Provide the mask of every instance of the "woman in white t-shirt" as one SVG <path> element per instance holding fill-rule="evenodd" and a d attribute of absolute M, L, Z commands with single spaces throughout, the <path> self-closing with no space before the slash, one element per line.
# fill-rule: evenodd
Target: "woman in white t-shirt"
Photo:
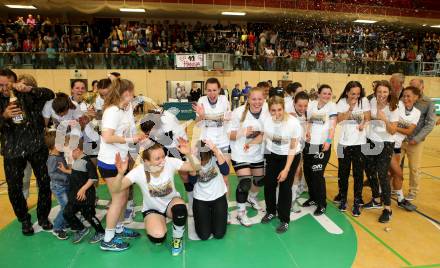
<path fill-rule="evenodd" d="M 303 151 L 304 165 L 304 174 L 309 190 L 309 199 L 302 206 L 307 206 L 316 205 L 315 216 L 323 215 L 326 211 L 326 186 L 324 174 L 326 166 L 329 160 L 331 153 L 331 147 L 334 136 L 337 118 L 337 111 L 335 103 L 332 102 L 332 90 L 329 85 L 323 84 L 318 89 L 318 99 L 309 103 L 307 113 L 307 118 L 306 143 Z"/>
<path fill-rule="evenodd" d="M 78 120 L 83 114 L 79 107 L 73 103 L 67 94 L 60 92 L 56 94 L 54 99 L 46 102 L 43 108 L 42 113 L 45 123 L 45 125 L 47 128 L 51 119 L 53 124 L 56 128 L 61 124 L 65 127 L 70 126 L 74 130 L 78 124 Z M 80 136 L 81 133 L 74 133 Z M 78 127 L 79 132 L 81 127 Z"/>
<path fill-rule="evenodd" d="M 302 84 L 298 82 L 288 84 L 286 90 L 286 96 L 284 97 L 285 103 L 285 108 L 286 112 L 290 114 L 294 112 L 294 98 L 296 93 L 303 91 Z"/>
<path fill-rule="evenodd" d="M 237 219 L 241 225 L 248 227 L 252 225 L 246 215 L 246 202 L 250 203 L 253 208 L 259 210 L 261 209 L 257 201 L 258 188 L 264 185 L 263 176 L 264 178 L 264 147 L 262 143 L 264 119 L 269 116 L 268 108 L 265 102 L 264 93 L 264 89 L 256 87 L 250 90 L 248 99 L 245 105 L 243 105 L 234 110 L 231 116 L 231 123 L 228 132 L 231 144 L 231 154 L 232 164 L 238 178 L 238 183 L 236 191 L 236 199 L 238 208 Z"/>
<path fill-rule="evenodd" d="M 150 241 L 156 244 L 162 244 L 166 239 L 167 228 L 166 221 L 167 218 L 172 219 L 173 225 L 172 255 L 179 255 L 183 249 L 183 238 L 187 216 L 187 209 L 183 200 L 175 189 L 174 180 L 174 176 L 177 171 L 187 171 L 185 172 L 197 171 L 200 167 L 199 161 L 192 156 L 189 142 L 179 138 L 179 151 L 186 156 L 189 161 L 185 162 L 179 159 L 165 156 L 162 144 L 152 142 L 151 146 L 146 149 L 142 152 L 142 163 L 133 169 L 125 176 L 128 166 L 128 159 L 122 160 L 118 152 L 115 159 L 115 164 L 117 168 L 117 174 L 112 192 L 119 193 L 126 191 L 133 183 L 139 186 L 143 199 L 142 214 L 144 218 L 144 224 L 147 235 Z"/>
<path fill-rule="evenodd" d="M 339 192 L 333 201 L 339 204 L 339 210 L 344 212 L 347 208 L 347 204 L 348 181 L 351 167 L 353 167 L 354 187 L 354 204 L 352 210 L 352 215 L 358 217 L 361 213 L 360 209 L 363 203 L 362 199 L 363 177 L 365 158 L 362 152 L 361 147 L 366 145 L 366 137 L 365 124 L 370 118 L 370 106 L 360 82 L 356 81 L 350 81 L 346 86 L 343 92 L 337 102 L 337 113 L 338 111 L 337 122 L 340 124 L 341 128 L 338 146 L 338 172 L 339 182 L 338 180 Z"/>
<path fill-rule="evenodd" d="M 264 191 L 266 207 L 266 215 L 262 218 L 261 223 L 265 224 L 274 219 L 277 213 L 280 220 L 280 224 L 276 229 L 276 233 L 283 233 L 287 231 L 289 226 L 292 197 L 292 187 L 294 175 L 300 160 L 300 147 L 299 140 L 302 135 L 301 127 L 298 119 L 286 113 L 284 109 L 284 99 L 275 95 L 269 99 L 268 103 L 270 115 L 264 119 L 264 139 L 266 146 L 267 154 L 265 154 L 266 163 L 265 186 Z M 279 185 L 278 203 L 277 201 L 276 190 Z"/>
<path fill-rule="evenodd" d="M 379 209 L 385 206 L 382 214 L 379 218 L 379 222 L 384 223 L 389 221 L 392 213 L 390 208 L 391 202 L 391 194 L 390 183 L 388 179 L 388 171 L 393 153 L 395 141 L 394 136 L 399 118 L 399 114 L 397 109 L 398 99 L 393 93 L 390 82 L 383 80 L 376 83 L 374 90 L 374 97 L 370 100 L 371 120 L 368 125 L 367 138 L 367 143 L 370 149 L 366 156 L 366 172 L 372 192 L 372 200 L 363 205 L 363 209 Z M 379 182 L 381 191 L 379 193 Z"/>
<path fill-rule="evenodd" d="M 98 169 L 102 177 L 105 181 L 111 193 L 111 203 L 106 216 L 106 225 L 105 236 L 101 244 L 101 249 L 111 251 L 120 251 L 128 249 L 129 244 L 122 241 L 121 237 L 126 238 L 135 238 L 140 236 L 140 234 L 123 226 L 121 221 L 123 218 L 123 212 L 126 206 L 128 195 L 128 189 L 121 192 L 114 192 L 113 189 L 117 181 L 116 176 L 118 172 L 115 163 L 115 157 L 118 153 L 124 160 L 129 158 L 129 144 L 138 142 L 146 138 L 146 134 L 136 134 L 135 121 L 134 122 L 133 110 L 130 104 L 134 94 L 134 86 L 131 81 L 124 79 L 115 79 L 112 82 L 109 94 L 105 99 L 104 111 L 102 121 L 102 132 L 98 157 Z"/>
<path fill-rule="evenodd" d="M 229 175 L 229 166 L 220 150 L 209 140 L 197 142 L 198 153 L 196 154 L 200 156 L 201 166 L 199 171 L 190 175 L 190 180 L 194 185 L 194 200 L 193 209 L 195 228 L 198 237 L 202 240 L 207 240 L 212 234 L 215 239 L 222 239 L 226 233 L 227 225 L 228 206 L 226 196 L 227 188 L 222 176 Z"/>
<path fill-rule="evenodd" d="M 390 170 L 393 188 L 397 195 L 397 202 L 399 207 L 409 211 L 414 211 L 416 208 L 409 200 L 405 199 L 402 191 L 403 179 L 403 172 L 400 163 L 401 144 L 409 134 L 410 136 L 415 129 L 420 118 L 421 112 L 414 105 L 421 96 L 421 92 L 417 87 L 408 86 L 402 92 L 402 98 L 398 106 L 399 120 L 397 126 L 397 131 L 395 135 L 395 143 L 394 154 L 391 161 Z"/>

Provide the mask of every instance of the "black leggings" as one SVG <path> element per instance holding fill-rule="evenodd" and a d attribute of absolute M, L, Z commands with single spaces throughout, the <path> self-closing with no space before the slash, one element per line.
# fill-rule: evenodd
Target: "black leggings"
<path fill-rule="evenodd" d="M 326 186 L 324 174 L 325 169 L 330 157 L 331 151 L 331 146 L 326 152 L 322 151 L 323 145 L 312 145 L 306 142 L 303 152 L 303 169 L 306 182 L 308 186 L 310 199 L 314 201 L 318 205 L 322 207 L 326 207 Z"/>
<path fill-rule="evenodd" d="M 64 209 L 64 213 L 63 215 L 65 219 L 69 224 L 72 230 L 76 231 L 81 230 L 85 227 L 81 221 L 77 218 L 76 213 L 81 211 L 81 214 L 94 228 L 97 233 L 104 233 L 105 231 L 99 219 L 95 215 L 95 209 L 94 204 L 78 204 L 75 202 L 71 202 L 69 201 Z"/>
<path fill-rule="evenodd" d="M 368 144 L 371 149 L 377 147 L 382 149 L 378 155 L 366 155 L 366 174 L 370 183 L 372 191 L 372 195 L 374 199 L 381 197 L 382 201 L 386 207 L 391 205 L 391 193 L 390 182 L 388 176 L 388 172 L 390 165 L 394 149 L 394 142 L 377 142 L 368 140 Z M 381 189 L 381 195 L 379 192 L 379 182 Z"/>
<path fill-rule="evenodd" d="M 225 194 L 217 199 L 212 201 L 204 201 L 198 200 L 194 197 L 193 208 L 193 212 L 195 225 L 195 229 L 197 234 L 201 240 L 205 240 L 209 239 L 210 235 L 213 234 L 214 238 L 219 239 L 223 238 L 226 232 L 227 220 L 228 206 L 226 196 Z"/>
<path fill-rule="evenodd" d="M 349 180 L 350 170 L 352 165 L 354 181 L 354 200 L 355 204 L 359 204 L 362 200 L 363 176 L 364 166 L 365 162 L 365 158 L 362 152 L 361 145 L 348 146 L 338 145 L 338 172 L 339 182 L 338 180 L 339 191 L 341 198 L 341 202 L 347 202 L 347 196 Z"/>
<path fill-rule="evenodd" d="M 275 215 L 278 211 L 278 216 L 281 222 L 288 223 L 290 222 L 290 214 L 292 198 L 292 186 L 294 178 L 294 175 L 300 162 L 301 154 L 299 153 L 295 156 L 290 168 L 287 178 L 282 182 L 278 184 L 277 178 L 280 172 L 284 169 L 288 155 L 279 155 L 272 153 L 265 155 L 266 161 L 266 174 L 264 179 L 265 183 L 264 191 L 266 207 L 266 212 Z M 278 205 L 276 201 L 276 189 L 279 184 L 279 188 Z"/>

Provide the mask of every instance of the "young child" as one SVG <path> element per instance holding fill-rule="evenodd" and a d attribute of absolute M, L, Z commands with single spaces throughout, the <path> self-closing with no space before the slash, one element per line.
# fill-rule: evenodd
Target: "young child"
<path fill-rule="evenodd" d="M 64 217 L 74 232 L 73 243 L 78 243 L 89 233 L 89 229 L 77 218 L 76 213 L 81 212 L 82 216 L 94 227 L 96 234 L 91 238 L 90 243 L 95 243 L 99 242 L 103 239 L 105 231 L 99 220 L 95 215 L 95 204 L 96 194 L 94 184 L 98 179 L 97 171 L 89 156 L 86 156 L 83 151 L 83 140 L 79 139 L 78 145 L 72 147 L 72 155 L 73 161 L 72 166 L 67 168 L 62 164 L 59 165 L 59 169 L 63 172 L 69 175 L 69 187 L 68 202 L 64 210 Z M 71 146 L 73 142 L 69 142 L 69 146 Z M 70 140 L 73 139 L 71 135 Z"/>
<path fill-rule="evenodd" d="M 68 200 L 68 196 L 69 182 L 67 174 L 61 172 L 58 168 L 60 164 L 67 165 L 63 153 L 56 148 L 55 144 L 56 130 L 51 130 L 46 133 L 45 138 L 45 142 L 49 150 L 49 154 L 47 162 L 47 166 L 50 179 L 50 187 L 52 192 L 55 196 L 59 205 L 60 205 L 60 210 L 57 215 L 54 221 L 53 233 L 58 239 L 63 240 L 68 239 L 68 235 L 65 231 L 66 226 L 66 222 L 63 216 L 63 213 Z"/>

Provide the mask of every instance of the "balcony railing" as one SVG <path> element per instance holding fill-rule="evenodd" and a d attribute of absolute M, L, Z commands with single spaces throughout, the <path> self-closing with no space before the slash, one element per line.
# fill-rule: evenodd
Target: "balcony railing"
<path fill-rule="evenodd" d="M 176 58 L 180 58 L 183 54 L 155 54 L 148 53 L 141 55 L 135 53 L 123 54 L 113 53 L 109 54 L 101 53 L 81 53 L 9 52 L 0 52 L 0 68 L 6 67 L 16 69 L 145 69 L 149 70 L 156 69 L 192 69 L 211 70 L 220 69 L 226 71 L 240 70 L 247 71 L 272 71 L 295 72 L 312 72 L 366 74 L 389 74 L 400 72 L 409 75 L 440 76 L 440 62 L 400 61 L 383 61 L 354 58 L 342 59 L 338 58 L 319 60 L 314 57 L 295 59 L 291 57 L 241 56 L 230 54 L 220 53 L 198 54 L 184 54 L 191 60 L 200 61 L 196 64 L 185 66 L 176 64 Z"/>

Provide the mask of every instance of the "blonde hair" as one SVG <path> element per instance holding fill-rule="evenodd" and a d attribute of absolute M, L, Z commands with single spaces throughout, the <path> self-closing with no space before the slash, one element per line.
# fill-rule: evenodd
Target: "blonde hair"
<path fill-rule="evenodd" d="M 270 107 L 274 105 L 278 105 L 278 104 L 282 106 L 284 111 L 283 118 L 282 120 L 285 121 L 287 120 L 289 115 L 288 114 L 285 110 L 285 103 L 284 98 L 283 98 L 279 96 L 273 96 L 267 100 L 269 109 L 270 111 Z"/>
<path fill-rule="evenodd" d="M 249 91 L 248 100 L 246 102 L 243 113 L 242 114 L 240 121 L 240 123 L 244 122 L 245 119 L 250 106 L 249 101 L 249 99 L 252 93 L 259 92 L 263 94 L 264 96 L 264 89 L 260 87 L 254 87 Z"/>
<path fill-rule="evenodd" d="M 124 92 L 129 91 L 134 91 L 134 85 L 130 80 L 117 78 L 117 79 L 112 80 L 112 82 L 110 86 L 110 90 L 108 94 L 105 99 L 105 103 L 104 108 L 105 109 L 113 105 L 118 106 L 121 100 L 121 96 Z"/>
<path fill-rule="evenodd" d="M 34 88 L 38 87 L 38 85 L 36 80 L 33 75 L 27 74 L 23 74 L 19 76 L 17 80 L 20 82 L 21 80 L 26 85 Z"/>

